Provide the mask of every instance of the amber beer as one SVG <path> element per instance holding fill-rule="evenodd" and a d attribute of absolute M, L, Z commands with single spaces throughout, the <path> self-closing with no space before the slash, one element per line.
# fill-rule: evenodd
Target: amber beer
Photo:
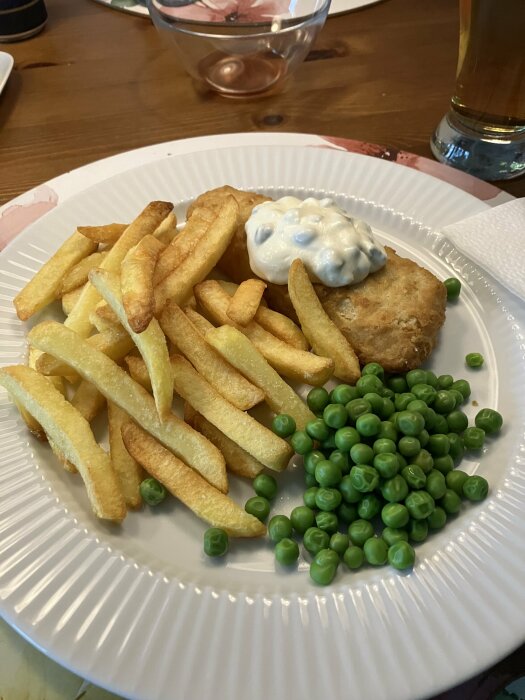
<path fill-rule="evenodd" d="M 452 108 L 462 122 L 475 131 L 481 131 L 501 137 L 518 133 L 525 130 L 525 0 L 460 0 L 460 40 L 456 87 L 452 102 Z"/>

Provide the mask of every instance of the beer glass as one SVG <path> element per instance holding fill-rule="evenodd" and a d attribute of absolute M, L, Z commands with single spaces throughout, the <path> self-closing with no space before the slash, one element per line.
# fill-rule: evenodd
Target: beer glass
<path fill-rule="evenodd" d="M 460 24 L 459 53 L 455 92 L 452 98 L 450 111 L 444 116 L 431 139 L 432 152 L 438 160 L 486 180 L 510 179 L 525 173 L 525 0 L 459 0 Z"/>

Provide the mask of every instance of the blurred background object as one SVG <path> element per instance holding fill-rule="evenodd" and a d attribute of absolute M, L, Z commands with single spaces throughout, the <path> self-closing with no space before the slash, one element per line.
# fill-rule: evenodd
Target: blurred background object
<path fill-rule="evenodd" d="M 43 0 L 0 0 L 0 42 L 8 42 L 25 40 L 40 32 L 44 27 L 47 21 L 47 11 Z"/>

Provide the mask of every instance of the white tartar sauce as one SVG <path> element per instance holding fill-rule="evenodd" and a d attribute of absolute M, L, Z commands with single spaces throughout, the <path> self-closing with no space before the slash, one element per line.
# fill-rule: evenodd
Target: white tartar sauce
<path fill-rule="evenodd" d="M 287 284 L 290 264 L 298 257 L 302 260 L 314 281 L 318 281 L 329 287 L 338 287 L 358 283 L 370 273 L 378 270 L 385 264 L 387 256 L 383 247 L 375 241 L 370 226 L 364 221 L 351 218 L 329 198 L 320 199 L 310 198 L 303 200 L 291 196 L 287 196 L 275 201 L 267 201 L 255 207 L 245 226 L 250 265 L 254 273 L 267 281 L 279 284 Z"/>

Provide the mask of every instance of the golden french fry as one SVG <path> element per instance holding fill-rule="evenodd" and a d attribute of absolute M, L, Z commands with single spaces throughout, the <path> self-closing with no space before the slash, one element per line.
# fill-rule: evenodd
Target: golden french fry
<path fill-rule="evenodd" d="M 124 330 L 118 319 L 115 314 L 115 320 L 109 320 L 103 317 L 98 315 L 95 310 L 90 313 L 90 320 L 97 333 L 100 333 L 107 330 L 118 330 L 116 329 Z M 111 308 L 106 305 L 109 309 Z"/>
<path fill-rule="evenodd" d="M 155 230 L 153 236 L 160 242 L 166 246 L 169 245 L 177 234 L 177 220 L 175 212 L 171 211 Z"/>
<path fill-rule="evenodd" d="M 158 256 L 164 248 L 163 244 L 151 235 L 146 235 L 141 240 L 128 254 L 124 259 L 121 266 L 121 280 L 122 302 L 129 325 L 136 334 L 145 331 L 153 317 L 154 309 L 154 297 L 153 274 Z"/>
<path fill-rule="evenodd" d="M 143 470 L 137 462 L 129 453 L 125 447 L 122 439 L 121 430 L 122 425 L 129 420 L 128 414 L 111 401 L 108 404 L 108 416 L 109 434 L 110 456 L 113 468 L 119 480 L 122 492 L 127 506 L 134 509 L 140 507 L 142 503 L 142 498 L 140 492 L 140 484 L 143 478 Z"/>
<path fill-rule="evenodd" d="M 151 202 L 120 236 L 106 256 L 101 265 L 102 269 L 112 272 L 119 272 L 121 264 L 127 252 L 139 242 L 144 236 L 153 232 L 174 207 L 171 203 L 163 202 Z M 77 303 L 65 321 L 65 325 L 73 330 L 83 337 L 88 337 L 92 329 L 90 318 L 91 313 L 100 299 L 100 295 L 90 282 L 82 293 Z"/>
<path fill-rule="evenodd" d="M 334 359 L 335 365 L 334 375 L 343 381 L 353 385 L 361 377 L 359 361 L 354 350 L 348 341 L 326 313 L 319 300 L 303 263 L 300 259 L 295 259 L 290 267 L 288 279 L 288 288 L 290 297 L 303 331 L 317 354 L 329 356 Z"/>
<path fill-rule="evenodd" d="M 232 440 L 263 464 L 271 469 L 278 471 L 285 469 L 293 453 L 287 442 L 279 437 L 248 414 L 238 409 L 221 396 L 183 357 L 176 355 L 172 358 L 172 364 L 174 375 L 174 384 L 176 392 L 197 411 Z"/>
<path fill-rule="evenodd" d="M 124 329 L 128 332 L 143 358 L 147 366 L 151 381 L 155 401 L 160 418 L 163 419 L 170 414 L 173 400 L 173 379 L 170 365 L 170 361 L 166 339 L 157 319 L 153 318 L 145 330 L 140 333 L 136 333 L 129 324 L 123 304 L 120 282 L 118 275 L 107 270 L 98 269 L 90 272 L 90 281 L 116 313 Z"/>
<path fill-rule="evenodd" d="M 261 279 L 250 279 L 242 282 L 234 294 L 230 301 L 227 311 L 228 316 L 236 323 L 240 325 L 245 326 L 254 319 L 267 285 Z"/>
<path fill-rule="evenodd" d="M 201 435 L 171 413 L 164 422 L 160 421 L 153 398 L 123 370 L 116 363 L 64 325 L 53 321 L 46 321 L 33 328 L 29 334 L 29 341 L 38 348 L 57 357 L 61 361 L 70 365 L 76 372 L 96 386 L 107 399 L 115 403 L 180 458 L 203 475 L 206 479 L 220 490 L 226 491 L 228 487 L 224 459 L 219 450 Z"/>
<path fill-rule="evenodd" d="M 112 468 L 110 458 L 96 442 L 88 422 L 79 413 L 48 380 L 33 369 L 23 366 L 13 366 L 0 369 L 0 384 L 6 388 L 13 398 L 24 406 L 42 426 L 62 455 L 76 466 L 85 484 L 88 496 L 93 510 L 98 517 L 119 522 L 123 520 L 126 514 L 126 508 L 120 488 Z"/>
<path fill-rule="evenodd" d="M 262 464 L 213 425 L 200 414 L 193 410 L 190 405 L 186 402 L 185 407 L 184 417 L 187 423 L 200 432 L 214 444 L 215 444 L 225 457 L 227 469 L 236 475 L 251 479 L 258 475 L 264 468 Z"/>
<path fill-rule="evenodd" d="M 16 296 L 13 301 L 18 317 L 22 320 L 26 320 L 53 301 L 58 298 L 64 275 L 79 261 L 96 250 L 98 244 L 85 238 L 80 234 L 76 232 L 68 238 Z"/>
<path fill-rule="evenodd" d="M 78 385 L 71 399 L 71 403 L 89 423 L 103 410 L 106 404 L 106 399 L 98 390 L 95 386 L 86 380 L 82 380 Z"/>
<path fill-rule="evenodd" d="M 60 295 L 62 296 L 84 285 L 88 280 L 88 274 L 90 270 L 101 265 L 101 264 L 108 252 L 95 252 L 81 260 L 69 270 L 63 278 L 60 290 Z"/>
<path fill-rule="evenodd" d="M 98 316 L 105 321 L 106 321 L 115 325 L 121 325 L 117 315 L 113 310 L 109 304 L 102 298 L 97 304 L 92 314 L 94 314 Z"/>
<path fill-rule="evenodd" d="M 237 228 L 239 207 L 237 203 L 233 197 L 228 197 L 216 217 L 210 225 L 206 235 L 201 238 L 198 243 L 177 267 L 155 287 L 155 304 L 156 313 L 159 314 L 169 298 L 173 298 L 179 305 L 185 303 L 191 295 L 194 286 L 208 275 L 222 256 L 229 244 Z"/>
<path fill-rule="evenodd" d="M 298 430 L 303 430 L 309 421 L 315 420 L 315 416 L 290 386 L 283 380 L 246 336 L 237 329 L 230 326 L 224 326 L 208 331 L 206 338 L 210 344 L 219 351 L 221 355 L 264 392 L 267 403 L 275 413 L 284 413 L 293 417 Z"/>
<path fill-rule="evenodd" d="M 115 223 L 98 226 L 77 226 L 77 232 L 83 236 L 98 244 L 113 245 L 122 235 L 128 226 L 129 224 Z"/>
<path fill-rule="evenodd" d="M 168 491 L 194 512 L 197 516 L 213 526 L 222 528 L 230 535 L 238 537 L 255 537 L 265 535 L 266 526 L 247 512 L 230 498 L 213 487 L 196 472 L 167 450 L 158 442 L 132 421 L 123 424 L 122 433 L 124 444 L 131 455 L 145 468 L 148 473 L 164 485 Z"/>
<path fill-rule="evenodd" d="M 211 322 L 199 313 L 194 309 L 188 306 L 187 305 L 184 309 L 185 314 L 203 336 L 205 336 L 207 332 L 215 327 Z"/>
<path fill-rule="evenodd" d="M 323 386 L 333 373 L 334 363 L 332 359 L 300 350 L 287 344 L 266 331 L 257 323 L 252 321 L 245 327 L 239 326 L 233 323 L 227 314 L 230 297 L 216 280 L 207 280 L 195 286 L 194 292 L 198 302 L 213 319 L 217 323 L 223 325 L 232 325 L 246 335 L 274 369 L 280 374 L 288 378 L 316 386 Z"/>
<path fill-rule="evenodd" d="M 140 357 L 132 355 L 127 355 L 124 359 L 129 373 L 133 380 L 138 383 L 151 393 L 152 390 L 151 385 L 151 380 L 144 360 Z"/>
<path fill-rule="evenodd" d="M 61 298 L 62 309 L 65 315 L 68 316 L 77 302 L 82 292 L 86 285 L 77 288 L 63 295 Z"/>
<path fill-rule="evenodd" d="M 159 320 L 162 329 L 168 338 L 176 345 L 178 349 L 192 364 L 203 377 L 228 401 L 241 410 L 247 410 L 264 400 L 264 393 L 244 377 L 225 360 L 217 351 L 213 349 L 181 309 L 173 300 L 169 300 Z"/>

